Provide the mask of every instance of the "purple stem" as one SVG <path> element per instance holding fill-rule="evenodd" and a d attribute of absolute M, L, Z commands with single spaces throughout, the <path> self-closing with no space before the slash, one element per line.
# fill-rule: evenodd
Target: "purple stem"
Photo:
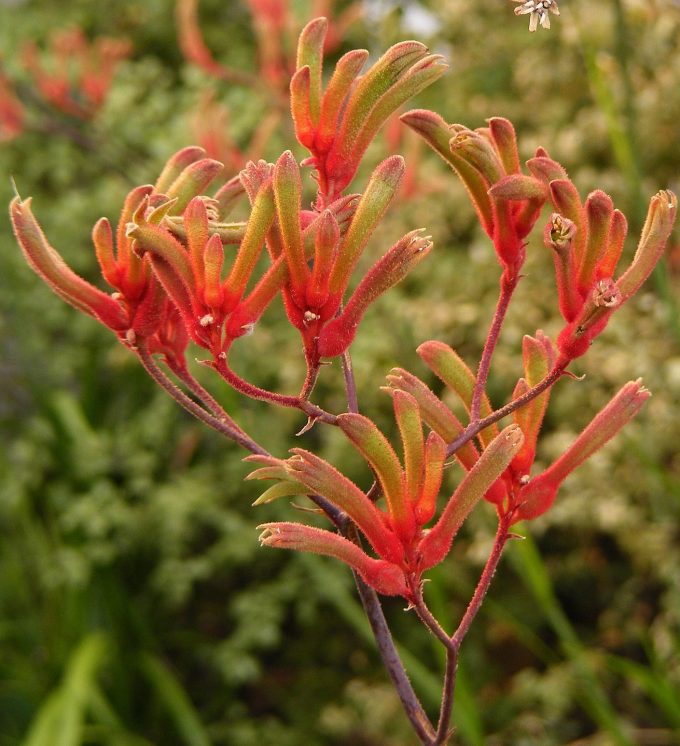
<path fill-rule="evenodd" d="M 348 407 L 348 412 L 353 413 L 358 413 L 359 409 L 356 385 L 351 358 L 348 349 L 342 355 L 342 365 L 345 383 Z"/>
<path fill-rule="evenodd" d="M 375 591 L 364 583 L 364 581 L 354 572 L 354 578 L 361 601 L 375 638 L 380 656 L 396 689 L 404 710 L 414 730 L 422 743 L 428 746 L 434 746 L 435 731 L 414 691 L 395 646 L 393 639 L 385 618 L 381 604 Z"/>
<path fill-rule="evenodd" d="M 396 648 L 378 596 L 374 589 L 367 585 L 357 573 L 352 572 L 360 599 L 373 633 L 381 659 L 395 687 L 404 711 L 421 742 L 427 746 L 432 746 L 435 731 L 412 686 Z M 355 379 L 349 350 L 342 354 L 342 364 L 347 397 L 348 411 L 354 413 L 359 411 Z M 348 524 L 341 531 L 344 535 L 357 543 L 361 543 L 355 526 Z"/>

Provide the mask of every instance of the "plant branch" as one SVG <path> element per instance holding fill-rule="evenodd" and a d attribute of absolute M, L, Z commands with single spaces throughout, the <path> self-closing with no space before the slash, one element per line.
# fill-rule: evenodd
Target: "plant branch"
<path fill-rule="evenodd" d="M 203 408 L 183 391 L 163 372 L 145 346 L 140 343 L 135 350 L 140 361 L 147 372 L 157 384 L 161 386 L 165 391 L 187 411 L 198 419 L 229 439 L 237 443 L 252 453 L 262 455 L 268 455 L 267 451 L 254 441 L 238 427 L 234 428 L 230 423 L 231 418 L 227 417 L 227 421 Z"/>
<path fill-rule="evenodd" d="M 404 710 L 414 730 L 422 743 L 428 746 L 434 746 L 435 731 L 416 694 L 407 675 L 402 662 L 397 651 L 379 599 L 375 591 L 366 584 L 357 573 L 353 573 L 359 596 L 375 638 L 380 656 L 396 689 Z"/>
<path fill-rule="evenodd" d="M 511 512 L 499 517 L 499 522 L 491 553 L 485 565 L 472 598 L 455 632 L 451 638 L 452 645 L 458 650 L 481 606 L 497 568 L 504 548 L 509 538 L 509 528 L 512 516 Z"/>
<path fill-rule="evenodd" d="M 269 391 L 253 384 L 242 378 L 229 367 L 224 353 L 217 356 L 214 362 L 210 361 L 206 363 L 218 372 L 224 380 L 236 390 L 249 397 L 286 407 L 298 409 L 307 414 L 310 419 L 333 425 L 337 424 L 337 417 L 318 406 L 297 396 L 284 395 Z"/>
<path fill-rule="evenodd" d="M 413 598 L 413 606 L 419 618 L 428 629 L 444 646 L 447 650 L 452 649 L 451 638 L 441 626 L 425 603 L 422 591 L 422 586 L 418 587 L 411 587 Z"/>
<path fill-rule="evenodd" d="M 234 420 L 230 417 L 219 403 L 196 379 L 186 367 L 182 367 L 170 365 L 168 366 L 173 373 L 203 405 L 211 413 L 223 419 L 235 429 L 239 430 L 241 429 Z"/>
<path fill-rule="evenodd" d="M 557 382 L 565 372 L 565 365 L 560 364 L 555 366 L 542 381 L 519 397 L 510 402 L 503 407 L 493 412 L 486 417 L 476 422 L 472 421 L 460 434 L 457 438 L 450 443 L 447 448 L 447 457 L 449 457 L 478 434 L 482 430 L 505 417 L 534 399 Z"/>
<path fill-rule="evenodd" d="M 347 349 L 342 355 L 342 365 L 345 382 L 346 394 L 347 398 L 348 412 L 354 413 L 358 413 L 359 409 L 356 385 L 350 353 Z"/>
<path fill-rule="evenodd" d="M 425 604 L 421 593 L 420 598 L 416 597 L 416 609 L 420 617 L 426 625 L 444 645 L 447 653 L 445 675 L 438 724 L 433 746 L 439 746 L 447 743 L 449 732 L 449 725 L 453 708 L 458 659 L 461 645 L 483 602 L 501 558 L 503 550 L 508 540 L 511 514 L 501 515 L 491 552 L 486 562 L 474 593 L 454 634 L 450 637 L 444 632 Z"/>
<path fill-rule="evenodd" d="M 446 652 L 446 661 L 445 674 L 437 730 L 435 735 L 434 746 L 447 743 L 450 731 L 449 726 L 453 709 L 455 681 L 456 677 L 458 661 L 458 651 L 449 646 Z"/>
<path fill-rule="evenodd" d="M 515 272 L 511 273 L 506 270 L 501 275 L 499 297 L 491 325 L 485 343 L 477 374 L 470 407 L 470 421 L 475 423 L 479 418 L 481 403 L 485 390 L 493 354 L 496 346 L 509 304 L 519 279 L 519 275 Z"/>

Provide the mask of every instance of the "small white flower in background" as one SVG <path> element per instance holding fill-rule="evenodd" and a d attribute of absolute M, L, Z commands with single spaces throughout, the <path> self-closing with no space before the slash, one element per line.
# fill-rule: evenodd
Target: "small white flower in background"
<path fill-rule="evenodd" d="M 550 25 L 549 12 L 559 16 L 559 11 L 556 0 L 513 0 L 513 2 L 522 3 L 514 9 L 516 15 L 530 14 L 529 25 L 529 31 L 533 32 L 537 30 L 539 23 L 544 28 L 549 29 Z"/>

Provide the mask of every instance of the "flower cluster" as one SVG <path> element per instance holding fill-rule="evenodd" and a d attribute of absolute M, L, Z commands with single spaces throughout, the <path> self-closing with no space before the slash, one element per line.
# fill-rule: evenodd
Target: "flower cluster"
<path fill-rule="evenodd" d="M 423 109 L 409 112 L 400 118 L 459 174 L 502 268 L 499 300 L 477 373 L 446 343 L 427 340 L 417 351 L 428 368 L 460 402 L 468 417 L 465 423 L 415 374 L 397 367 L 387 377 L 404 458 L 400 460 L 385 435 L 365 416 L 356 412 L 333 415 L 308 401 L 323 359 L 344 355 L 351 344 L 367 307 L 429 255 L 433 241 L 421 231 L 410 231 L 385 251 L 348 294 L 358 262 L 400 187 L 406 165 L 400 156 L 390 156 L 375 168 L 362 194 L 345 194 L 372 139 L 404 101 L 440 77 L 446 68 L 441 58 L 413 40 L 394 45 L 361 76 L 368 53 L 359 49 L 341 56 L 326 87 L 321 80 L 328 25 L 323 17 L 306 25 L 300 36 L 290 95 L 296 138 L 312 155 L 301 163 L 287 150 L 273 163 L 252 160 L 211 195 L 225 167 L 196 146 L 172 155 L 155 184 L 136 187 L 127 197 L 115 232 L 104 217 L 94 227 L 93 240 L 102 275 L 113 291 L 107 294 L 74 273 L 48 243 L 32 213 L 30 200 L 13 199 L 10 209 L 14 229 L 29 264 L 61 298 L 108 326 L 165 388 L 193 413 L 251 450 L 260 466 L 251 477 L 276 481 L 257 503 L 283 496 L 308 495 L 355 525 L 376 556 L 367 553 L 351 536 L 289 522 L 263 524 L 263 544 L 331 555 L 348 563 L 375 590 L 419 602 L 423 573 L 445 558 L 462 523 L 481 498 L 493 503 L 504 526 L 537 517 L 550 507 L 564 478 L 635 416 L 649 395 L 639 381 L 626 384 L 561 457 L 539 475 L 531 476 L 539 434 L 553 385 L 605 327 L 612 313 L 637 292 L 658 262 L 676 217 L 677 200 L 669 190 L 653 196 L 637 250 L 627 269 L 613 280 L 627 231 L 626 219 L 603 191 L 595 191 L 583 202 L 563 168 L 540 147 L 522 170 L 514 127 L 498 116 L 474 131 Z M 276 459 L 250 440 L 188 372 L 185 356 L 190 341 L 211 354 L 206 363 L 243 394 L 298 408 L 310 417 L 339 427 L 375 472 L 376 484 L 366 492 L 310 451 L 295 448 L 290 459 Z M 523 372 L 508 404 L 495 411 L 484 390 L 495 345 L 524 263 L 528 238 L 547 202 L 553 211 L 543 236 L 554 257 L 558 303 L 565 325 L 555 344 L 540 331 L 522 340 Z M 301 337 L 308 372 L 299 396 L 285 396 L 256 387 L 230 369 L 227 357 L 234 341 L 246 335 L 277 296 Z M 454 493 L 437 509 L 444 467 L 450 456 L 457 460 L 465 473 Z M 302 165 L 314 166 L 318 189 L 312 209 L 303 208 Z M 152 359 L 157 354 L 201 405 L 164 380 Z M 276 3 L 252 3 L 271 22 L 284 6 Z M 246 219 L 230 222 L 232 211 L 245 205 Z M 508 415 L 513 421 L 502 430 L 498 423 Z M 194 2 L 180 6 L 195 12 Z"/>
<path fill-rule="evenodd" d="M 514 128 L 507 119 L 495 117 L 488 120 L 488 127 L 472 130 L 460 124 L 448 124 L 436 113 L 426 110 L 415 110 L 402 115 L 401 120 L 422 137 L 433 150 L 438 153 L 461 178 L 476 210 L 482 227 L 493 242 L 497 257 L 509 282 L 515 283 L 526 257 L 525 240 L 537 221 L 548 194 L 545 185 L 535 175 L 522 174 Z"/>
<path fill-rule="evenodd" d="M 342 560 L 358 572 L 369 585 L 385 595 L 400 595 L 412 602 L 419 592 L 423 572 L 441 562 L 448 553 L 456 533 L 473 508 L 504 470 L 523 442 L 522 431 L 515 425 L 510 425 L 495 437 L 461 482 L 430 530 L 422 529 L 434 516 L 446 459 L 446 442 L 434 429 L 424 438 L 420 408 L 414 396 L 400 389 L 391 389 L 395 415 L 403 446 L 404 460 L 403 467 L 389 442 L 371 420 L 359 414 L 348 413 L 337 417 L 340 428 L 373 469 L 386 503 L 386 510 L 379 509 L 369 496 L 327 462 L 302 449 L 293 449 L 291 458 L 283 460 L 253 455 L 247 459 L 264 465 L 248 478 L 278 480 L 255 503 L 262 504 L 281 496 L 318 494 L 348 515 L 360 530 L 379 558 L 370 557 L 355 542 L 335 533 L 290 522 L 262 524 L 261 540 L 264 545 L 325 554 Z"/>
<path fill-rule="evenodd" d="M 162 352 L 173 371 L 184 369 L 184 349 L 189 339 L 212 354 L 212 365 L 234 385 L 241 385 L 225 363 L 232 342 L 248 333 L 277 295 L 282 295 L 287 316 L 302 336 L 308 373 L 303 395 L 308 397 L 323 358 L 339 356 L 350 346 L 366 308 L 428 255 L 433 243 L 419 231 L 409 232 L 384 253 L 358 284 L 349 298 L 345 298 L 352 274 L 370 238 L 398 190 L 405 166 L 401 156 L 389 157 L 375 169 L 362 195 L 342 195 L 339 186 L 311 210 L 303 209 L 301 168 L 289 150 L 274 163 L 250 162 L 211 197 L 206 190 L 223 172 L 223 165 L 195 146 L 173 155 L 154 186 L 139 187 L 129 194 L 117 231 L 116 251 L 109 222 L 103 218 L 95 227 L 93 237 L 103 276 L 115 292 L 110 296 L 75 275 L 48 244 L 32 214 L 29 201 L 15 200 L 11 208 L 15 231 L 31 266 L 67 301 L 99 319 L 133 349 L 143 346 L 148 352 Z M 322 121 L 334 122 L 340 116 L 348 130 L 359 131 L 367 107 L 378 112 L 369 117 L 371 137 L 403 98 L 404 92 L 385 91 L 385 73 L 402 85 L 396 67 L 410 66 L 415 59 L 435 63 L 420 44 L 406 43 L 411 52 L 398 44 L 362 79 L 362 83 L 350 94 L 351 79 L 336 104 L 345 108 Z M 320 19 L 309 24 L 301 36 L 298 59 L 309 62 L 312 54 L 320 64 L 327 22 Z M 229 213 L 245 195 L 249 203 L 247 220 L 226 223 Z M 410 93 L 420 89 L 442 72 L 437 62 L 435 74 L 419 78 L 416 87 L 405 86 Z M 256 280 L 253 276 L 265 246 L 270 263 Z M 309 74 L 308 63 L 300 69 Z"/>
<path fill-rule="evenodd" d="M 291 81 L 291 107 L 297 140 L 312 154 L 306 163 L 315 167 L 319 188 L 319 207 L 337 197 L 350 183 L 368 146 L 390 115 L 406 101 L 441 77 L 448 67 L 441 55 L 429 53 L 427 47 L 417 41 L 408 41 L 392 46 L 365 74 L 359 76 L 368 56 L 367 50 L 354 50 L 340 57 L 325 91 L 322 86 L 324 40 L 327 34 L 327 21 L 321 18 L 309 23 L 302 31 L 298 48 L 297 69 Z"/>
<path fill-rule="evenodd" d="M 636 415 L 650 394 L 639 381 L 627 383 L 600 412 L 567 451 L 539 476 L 531 477 L 531 469 L 535 458 L 538 437 L 549 401 L 549 388 L 512 411 L 512 419 L 523 435 L 523 443 L 503 472 L 483 496 L 486 500 L 496 505 L 499 515 L 508 516 L 510 523 L 538 517 L 552 505 L 561 484 L 572 471 L 618 433 L 621 428 Z M 404 369 L 395 368 L 387 378 L 392 389 L 409 393 L 416 399 L 425 422 L 448 443 L 454 443 L 466 430 L 451 409 L 439 399 L 423 381 Z M 474 374 L 452 348 L 442 342 L 428 341 L 418 348 L 419 355 L 436 376 L 457 399 L 469 415 L 475 379 Z M 535 337 L 525 336 L 523 342 L 524 376 L 516 383 L 512 401 L 524 399 L 555 371 L 557 356 L 551 341 L 540 330 Z M 469 441 L 452 453 L 464 470 L 469 471 L 498 435 L 498 427 L 493 424 L 479 432 L 476 443 Z M 484 396 L 481 409 L 482 418 L 490 415 L 492 410 L 489 400 Z"/>

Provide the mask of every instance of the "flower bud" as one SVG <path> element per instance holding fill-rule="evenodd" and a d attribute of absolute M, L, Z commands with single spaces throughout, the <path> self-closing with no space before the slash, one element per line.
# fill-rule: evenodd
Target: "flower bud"
<path fill-rule="evenodd" d="M 373 559 L 364 553 L 357 545 L 343 537 L 325 530 L 294 523 L 282 522 L 262 524 L 257 528 L 262 531 L 260 541 L 263 546 L 291 549 L 334 557 L 344 562 L 361 575 L 364 581 L 380 593 L 386 595 L 400 595 L 405 597 L 409 595 L 403 572 L 398 566 L 386 561 Z"/>
<path fill-rule="evenodd" d="M 410 539 L 415 529 L 415 524 L 411 505 L 406 501 L 403 488 L 401 465 L 391 445 L 373 422 L 360 414 L 347 413 L 338 416 L 337 423 L 349 439 L 361 453 L 375 471 L 387 501 L 390 515 L 396 532 L 402 537 Z"/>

